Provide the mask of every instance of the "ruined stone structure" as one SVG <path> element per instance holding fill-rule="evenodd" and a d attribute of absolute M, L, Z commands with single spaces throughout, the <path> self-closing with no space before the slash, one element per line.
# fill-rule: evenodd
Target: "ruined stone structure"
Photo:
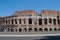
<path fill-rule="evenodd" d="M 14 14 L 10 16 L 4 17 L 0 17 L 0 32 L 39 32 L 37 31 L 41 32 L 45 32 L 48 31 L 46 32 L 53 31 L 60 31 L 60 12 L 52 10 L 41 10 L 41 13 L 38 13 L 32 10 L 25 10 L 21 11 L 18 11 L 14 12 Z"/>

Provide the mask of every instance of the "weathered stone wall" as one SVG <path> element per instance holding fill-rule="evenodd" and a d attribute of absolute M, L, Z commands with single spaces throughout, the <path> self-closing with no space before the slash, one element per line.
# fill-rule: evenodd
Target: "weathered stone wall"
<path fill-rule="evenodd" d="M 25 31 L 23 30 L 27 31 L 25 30 L 30 31 L 28 30 L 37 31 L 43 31 L 41 30 L 46 31 L 50 31 L 51 28 L 52 32 L 54 30 L 60 30 L 60 25 L 58 25 L 57 21 L 57 17 L 58 15 L 60 20 L 60 12 L 59 12 L 52 10 L 43 10 L 42 9 L 41 14 L 37 14 L 35 11 L 31 10 L 26 10 L 24 11 L 19 11 L 15 12 L 12 16 L 8 17 L 5 17 L 4 21 L 5 19 L 5 25 L 9 25 L 13 25 L 16 27 L 6 27 L 3 29 L 7 30 L 5 28 L 9 29 L 7 28 L 13 29 L 13 30 L 18 32 L 19 31 L 19 28 L 21 28 L 20 31 L 21 30 Z M 32 24 L 29 24 L 29 16 L 33 17 L 31 18 L 32 20 Z M 39 25 L 39 19 L 42 19 L 42 25 Z M 47 24 L 44 23 L 44 18 L 48 19 L 47 20 Z M 53 19 L 56 19 L 55 23 L 56 21 L 56 25 L 53 24 Z M 52 19 L 52 23 L 49 23 L 49 19 Z M 37 24 L 34 24 L 34 20 L 36 19 Z M 21 19 L 21 24 L 19 23 L 19 19 Z M 24 24 L 24 20 L 25 18 L 25 22 Z M 13 20 L 13 24 L 12 24 L 12 20 Z M 41 16 L 41 18 L 38 17 Z M 7 20 L 7 24 L 6 23 Z M 14 25 L 18 25 L 16 26 Z M 15 21 L 15 19 L 16 19 L 16 20 Z M 16 22 L 18 23 L 15 23 Z"/>

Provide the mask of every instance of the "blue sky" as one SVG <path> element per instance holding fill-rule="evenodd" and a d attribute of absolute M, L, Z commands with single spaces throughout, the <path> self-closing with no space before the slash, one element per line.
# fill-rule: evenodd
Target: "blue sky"
<path fill-rule="evenodd" d="M 39 13 L 41 13 L 39 12 L 43 9 L 48 10 L 55 10 L 60 11 L 60 0 L 0 0 L 0 16 L 7 16 L 12 15 L 15 11 L 20 10 L 34 10 Z"/>

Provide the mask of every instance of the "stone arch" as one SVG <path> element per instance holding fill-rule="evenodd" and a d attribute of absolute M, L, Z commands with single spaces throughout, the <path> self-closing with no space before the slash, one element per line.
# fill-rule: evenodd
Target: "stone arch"
<path fill-rule="evenodd" d="M 54 28 L 54 31 L 57 31 L 57 28 Z"/>
<path fill-rule="evenodd" d="M 47 18 L 44 18 L 44 24 L 47 24 Z"/>
<path fill-rule="evenodd" d="M 32 24 L 32 18 L 29 18 L 29 24 Z"/>
<path fill-rule="evenodd" d="M 39 28 L 39 31 L 43 31 L 43 29 L 41 28 Z"/>
<path fill-rule="evenodd" d="M 42 19 L 39 18 L 39 25 L 42 25 Z"/>
<path fill-rule="evenodd" d="M 10 28 L 8 28 L 8 32 L 10 32 Z"/>
<path fill-rule="evenodd" d="M 56 25 L 56 19 L 53 19 L 53 24 Z"/>
<path fill-rule="evenodd" d="M 19 20 L 19 24 L 21 24 L 21 17 Z"/>
<path fill-rule="evenodd" d="M 60 28 L 58 28 L 58 31 L 60 31 Z"/>
<path fill-rule="evenodd" d="M 52 28 L 49 28 L 49 31 L 52 31 Z"/>
<path fill-rule="evenodd" d="M 38 31 L 38 29 L 36 28 L 34 28 L 34 31 Z"/>
<path fill-rule="evenodd" d="M 57 22 L 59 26 L 60 24 L 60 19 L 57 19 Z"/>
<path fill-rule="evenodd" d="M 19 28 L 19 32 L 22 32 L 22 28 Z"/>
<path fill-rule="evenodd" d="M 14 30 L 15 29 L 11 28 L 11 32 L 14 32 Z"/>
<path fill-rule="evenodd" d="M 44 28 L 44 31 L 48 31 L 48 28 Z"/>
<path fill-rule="evenodd" d="M 27 28 L 24 28 L 25 33 L 27 30 Z"/>
<path fill-rule="evenodd" d="M 53 19 L 49 18 L 49 23 L 53 24 L 52 23 L 52 20 Z"/>
<path fill-rule="evenodd" d="M 32 31 L 32 28 L 27 29 L 30 31 Z"/>

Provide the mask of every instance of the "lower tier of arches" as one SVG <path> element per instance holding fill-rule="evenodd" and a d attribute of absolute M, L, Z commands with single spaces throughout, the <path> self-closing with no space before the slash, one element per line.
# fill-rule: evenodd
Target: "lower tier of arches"
<path fill-rule="evenodd" d="M 0 28 L 0 32 L 45 32 L 56 31 L 60 31 L 60 28 Z"/>

